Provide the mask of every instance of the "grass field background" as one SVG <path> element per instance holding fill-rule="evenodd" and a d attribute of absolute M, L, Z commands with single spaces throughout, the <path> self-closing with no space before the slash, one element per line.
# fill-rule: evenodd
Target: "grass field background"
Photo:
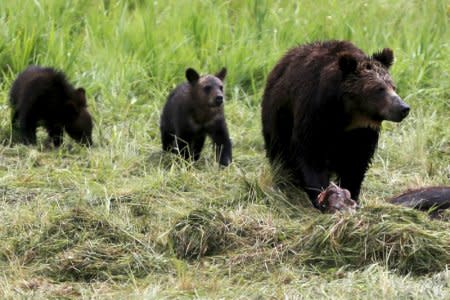
<path fill-rule="evenodd" d="M 161 298 L 296 299 L 300 298 L 363 299 L 450 298 L 450 217 L 445 221 L 430 221 L 425 214 L 387 205 L 386 199 L 409 188 L 433 185 L 450 185 L 450 41 L 448 1 L 273 1 L 267 0 L 233 1 L 168 1 L 19 0 L 0 2 L 0 149 L 0 298 L 32 297 Z M 300 190 L 286 195 L 273 186 L 271 169 L 264 156 L 260 119 L 260 102 L 267 75 L 286 50 L 301 43 L 328 39 L 347 39 L 369 53 L 388 47 L 393 48 L 396 60 L 391 72 L 400 94 L 411 107 L 411 114 L 400 124 L 384 123 L 378 150 L 363 185 L 361 200 L 363 208 L 354 215 L 323 215 L 313 209 Z M 40 131 L 38 146 L 12 145 L 8 93 L 15 76 L 31 63 L 65 70 L 72 83 L 87 90 L 89 108 L 95 118 L 94 147 L 89 149 L 78 146 L 67 137 L 61 149 L 47 149 L 44 145 L 45 133 Z M 228 69 L 226 84 L 226 114 L 233 144 L 233 165 L 219 170 L 208 143 L 199 162 L 192 164 L 160 152 L 159 115 L 169 91 L 184 78 L 185 68 L 194 67 L 203 74 L 215 72 L 225 65 Z"/>

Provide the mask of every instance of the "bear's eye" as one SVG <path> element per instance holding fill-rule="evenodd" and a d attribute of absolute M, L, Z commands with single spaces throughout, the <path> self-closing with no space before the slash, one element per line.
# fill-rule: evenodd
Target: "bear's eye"
<path fill-rule="evenodd" d="M 383 87 L 378 87 L 377 90 L 377 92 L 381 92 L 380 93 L 385 91 L 385 88 Z"/>
<path fill-rule="evenodd" d="M 209 93 L 211 91 L 212 87 L 208 85 L 209 86 L 205 86 L 203 89 L 205 93 Z"/>
<path fill-rule="evenodd" d="M 372 65 L 371 64 L 367 64 L 366 67 L 367 70 L 371 70 L 372 69 Z"/>
<path fill-rule="evenodd" d="M 219 86 L 220 91 L 224 92 L 223 91 L 223 86 L 221 86 L 223 85 Z"/>

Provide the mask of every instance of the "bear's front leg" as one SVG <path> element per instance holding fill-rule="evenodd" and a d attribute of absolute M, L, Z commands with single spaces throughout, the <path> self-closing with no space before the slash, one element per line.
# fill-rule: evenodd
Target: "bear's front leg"
<path fill-rule="evenodd" d="M 22 117 L 19 121 L 19 131 L 20 141 L 24 144 L 28 145 L 29 144 L 36 144 L 36 138 L 37 120 L 28 116 L 29 117 Z"/>
<path fill-rule="evenodd" d="M 220 165 L 224 166 L 228 166 L 232 161 L 232 145 L 225 120 L 226 119 L 220 118 L 211 126 L 209 130 L 209 134 L 212 139 L 214 143 L 216 154 L 216 159 Z"/>
<path fill-rule="evenodd" d="M 314 167 L 309 163 L 307 163 L 305 159 L 297 158 L 295 165 L 294 171 L 295 181 L 300 181 L 301 186 L 307 194 L 311 201 L 314 206 L 315 207 L 323 211 L 324 209 L 318 202 L 318 197 L 321 192 L 327 188 L 330 182 L 329 171 L 323 168 Z"/>
<path fill-rule="evenodd" d="M 192 141 L 192 134 L 182 133 L 184 134 L 177 135 L 175 138 L 175 148 L 173 148 L 172 152 L 180 154 L 185 160 L 190 160 L 192 156 L 192 150 L 190 146 Z"/>
<path fill-rule="evenodd" d="M 353 199 L 358 202 L 361 187 L 365 174 L 368 169 L 377 145 L 379 135 L 378 131 L 367 128 L 359 128 L 348 132 L 340 138 L 341 143 L 340 147 L 336 147 L 337 151 L 332 159 L 332 163 L 339 179 L 340 186 L 345 189 L 349 190 Z"/>
<path fill-rule="evenodd" d="M 51 124 L 46 124 L 46 129 L 48 133 L 50 139 L 53 143 L 55 147 L 59 147 L 62 144 L 63 140 L 63 128 L 61 125 Z"/>
<path fill-rule="evenodd" d="M 206 134 L 204 133 L 199 133 L 194 137 L 190 147 L 192 150 L 192 154 L 194 161 L 197 161 L 200 157 L 201 152 L 203 148 L 206 137 Z"/>

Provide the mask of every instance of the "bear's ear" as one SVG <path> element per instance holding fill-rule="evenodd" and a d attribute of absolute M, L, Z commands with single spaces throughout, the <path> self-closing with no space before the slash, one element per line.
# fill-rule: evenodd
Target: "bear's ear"
<path fill-rule="evenodd" d="M 224 66 L 215 76 L 221 80 L 222 81 L 224 80 L 227 74 L 227 70 Z"/>
<path fill-rule="evenodd" d="M 340 70 L 344 73 L 342 74 L 347 74 L 351 73 L 355 71 L 357 67 L 357 59 L 352 54 L 348 53 L 343 53 L 339 55 L 339 59 L 338 61 Z"/>
<path fill-rule="evenodd" d="M 85 96 L 86 92 L 84 88 L 80 87 L 76 89 L 76 92 L 81 96 L 84 98 L 85 98 Z"/>
<path fill-rule="evenodd" d="M 82 87 L 76 89 L 76 104 L 80 106 L 81 107 L 86 107 L 87 105 L 86 97 L 86 93 L 84 89 L 84 88 L 80 88 Z"/>
<path fill-rule="evenodd" d="M 388 70 L 393 63 L 394 58 L 393 51 L 389 48 L 384 48 L 384 49 L 380 51 L 373 54 L 372 57 L 373 59 L 378 61 L 384 65 Z"/>
<path fill-rule="evenodd" d="M 200 77 L 196 70 L 192 69 L 193 68 L 188 68 L 186 71 L 186 77 L 189 82 L 189 83 L 194 84 L 197 82 Z"/>

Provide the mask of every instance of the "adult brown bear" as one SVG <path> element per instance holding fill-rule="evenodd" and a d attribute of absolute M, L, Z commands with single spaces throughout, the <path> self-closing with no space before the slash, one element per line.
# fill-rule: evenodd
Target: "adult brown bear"
<path fill-rule="evenodd" d="M 281 175 L 294 184 L 304 189 L 315 206 L 319 208 L 317 201 L 318 194 L 329 185 L 331 175 L 336 174 L 342 187 L 349 190 L 353 199 L 358 200 L 361 184 L 377 145 L 381 122 L 385 120 L 399 122 L 407 116 L 410 109 L 395 92 L 395 85 L 388 71 L 393 62 L 393 51 L 386 48 L 370 56 L 348 41 L 324 41 L 300 46 L 289 50 L 269 74 L 262 102 L 262 121 L 266 152 L 271 164 L 281 167 Z"/>

